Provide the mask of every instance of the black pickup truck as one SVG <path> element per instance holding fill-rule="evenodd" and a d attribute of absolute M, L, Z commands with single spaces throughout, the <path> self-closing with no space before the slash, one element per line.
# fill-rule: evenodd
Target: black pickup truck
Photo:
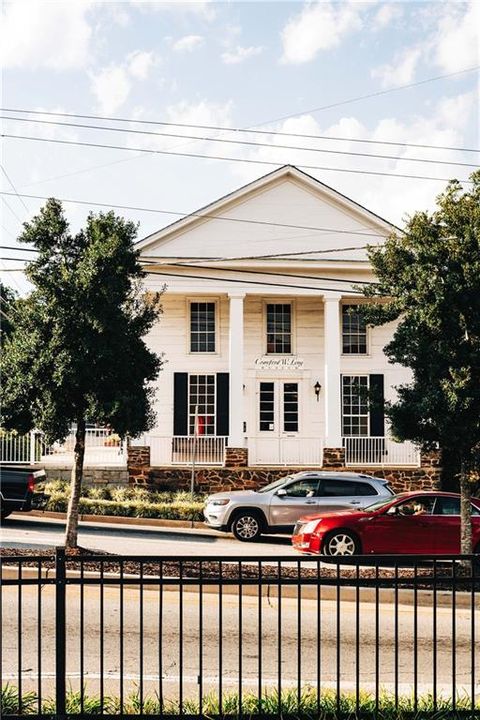
<path fill-rule="evenodd" d="M 45 506 L 48 498 L 43 492 L 37 490 L 38 485 L 46 481 L 46 474 L 44 469 L 35 469 L 28 465 L 2 465 L 0 467 L 0 512 L 1 520 L 3 520 L 13 512 L 27 512 L 33 509 L 39 509 Z"/>

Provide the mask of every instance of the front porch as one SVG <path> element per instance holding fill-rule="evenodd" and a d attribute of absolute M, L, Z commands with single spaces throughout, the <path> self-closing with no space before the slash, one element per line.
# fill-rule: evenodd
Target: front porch
<path fill-rule="evenodd" d="M 223 436 L 169 436 L 145 435 L 139 440 L 131 442 L 131 452 L 134 453 L 136 447 L 142 446 L 148 449 L 151 467 L 170 466 L 228 466 L 319 467 L 330 466 L 331 448 L 326 448 L 319 438 L 290 437 L 272 438 L 256 437 L 243 439 L 242 447 L 233 448 L 228 445 L 228 438 Z M 420 451 L 412 442 L 399 443 L 386 437 L 344 437 L 335 457 L 340 457 L 340 466 L 351 467 L 420 467 L 421 462 Z"/>

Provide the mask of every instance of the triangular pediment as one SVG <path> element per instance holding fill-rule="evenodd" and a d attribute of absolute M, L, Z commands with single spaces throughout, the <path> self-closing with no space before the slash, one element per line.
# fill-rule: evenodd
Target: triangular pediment
<path fill-rule="evenodd" d="M 267 255 L 298 254 L 298 259 L 310 257 L 314 258 L 317 251 L 330 259 L 365 259 L 365 244 L 377 244 L 397 228 L 352 200 L 294 167 L 285 166 L 249 184 L 145 238 L 138 243 L 142 256 L 150 259 L 185 258 L 254 257 Z M 346 248 L 360 248 L 355 251 Z"/>

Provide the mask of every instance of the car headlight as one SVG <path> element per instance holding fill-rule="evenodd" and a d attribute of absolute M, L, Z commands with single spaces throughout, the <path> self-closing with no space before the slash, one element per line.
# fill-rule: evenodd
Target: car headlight
<path fill-rule="evenodd" d="M 213 500 L 212 500 L 208 503 L 209 505 L 218 506 L 223 506 L 227 505 L 230 501 L 229 499 L 215 499 Z"/>
<path fill-rule="evenodd" d="M 304 534 L 312 534 L 315 530 L 319 522 L 321 522 L 321 519 L 317 520 L 313 520 L 306 523 L 301 529 L 301 533 Z"/>

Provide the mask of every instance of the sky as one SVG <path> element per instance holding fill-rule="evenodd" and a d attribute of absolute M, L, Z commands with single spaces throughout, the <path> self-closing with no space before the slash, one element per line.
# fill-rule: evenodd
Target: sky
<path fill-rule="evenodd" d="M 27 118 L 29 122 L 2 119 L 2 133 L 40 138 L 36 140 L 2 137 L 2 191 L 67 199 L 87 203 L 63 205 L 74 232 L 81 227 L 92 203 L 188 213 L 285 163 L 294 164 L 399 226 L 416 210 L 432 210 L 448 178 L 466 179 L 473 168 L 450 163 L 476 163 L 477 153 L 357 143 L 352 138 L 479 149 L 479 72 L 458 72 L 480 65 L 480 2 L 331 2 L 119 2 L 20 0 L 2 3 L 1 48 L 1 90 L 3 117 Z M 44 199 L 1 195 L 1 244 L 14 246 L 23 224 L 39 211 Z M 139 224 L 139 239 L 179 218 L 178 214 L 116 209 Z M 30 122 L 34 119 L 70 123 L 82 123 L 176 135 L 146 135 Z M 23 293 L 29 288 L 21 272 L 1 272 L 22 264 L 0 260 L 0 279 Z M 185 128 L 182 124 L 263 130 L 265 135 Z M 49 116 L 45 111 L 122 118 L 127 122 Z M 139 152 L 143 149 L 236 158 L 231 161 Z M 265 143 L 268 148 L 192 139 L 184 135 Z M 49 143 L 46 139 L 114 145 L 116 149 Z M 278 136 L 271 132 L 331 136 L 349 139 L 333 140 Z M 429 176 L 440 180 L 377 176 L 367 172 Z M 19 251 L 3 249 L 1 257 L 19 257 Z M 425 163 L 397 158 L 422 158 L 446 163 Z M 133 120 L 161 122 L 174 125 L 140 125 Z M 372 153 L 397 156 L 393 159 L 373 158 Z M 441 77 L 406 89 L 401 86 Z M 351 156 L 344 152 L 368 153 L 369 157 Z M 17 110 L 34 110 L 42 114 L 30 115 Z"/>

